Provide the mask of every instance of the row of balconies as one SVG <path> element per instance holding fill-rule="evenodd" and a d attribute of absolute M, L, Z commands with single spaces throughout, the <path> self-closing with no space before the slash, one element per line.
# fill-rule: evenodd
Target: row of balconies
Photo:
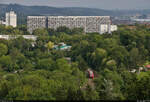
<path fill-rule="evenodd" d="M 27 22 L 28 26 L 28 30 L 31 32 L 36 29 L 38 28 L 42 28 L 45 27 L 46 29 L 46 23 L 48 23 L 48 28 L 56 28 L 60 26 L 66 26 L 70 28 L 80 27 L 85 28 L 86 28 L 87 33 L 88 31 L 90 32 L 94 31 L 92 32 L 98 31 L 99 33 L 99 25 L 102 24 L 110 24 L 110 18 L 108 17 L 99 17 L 101 16 L 97 17 L 98 16 L 94 17 L 86 17 L 88 16 L 83 17 L 79 18 L 81 17 L 70 17 L 72 18 L 63 17 L 65 18 L 61 17 L 47 17 L 49 18 L 43 17 L 35 17 L 34 19 L 34 15 L 33 17 L 29 17 Z"/>

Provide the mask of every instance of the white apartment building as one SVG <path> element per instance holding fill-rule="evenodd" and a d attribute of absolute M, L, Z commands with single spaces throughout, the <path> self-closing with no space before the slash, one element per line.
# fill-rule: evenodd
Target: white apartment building
<path fill-rule="evenodd" d="M 100 27 L 100 34 L 101 34 L 105 33 L 109 31 L 109 26 L 106 24 L 101 24 Z"/>
<path fill-rule="evenodd" d="M 110 22 L 110 17 L 108 16 L 49 16 L 48 19 L 48 28 L 51 28 L 56 29 L 61 26 L 65 26 L 71 29 L 76 28 L 84 28 L 84 31 L 87 33 L 91 33 L 96 32 L 100 33 L 100 25 L 103 24 L 108 24 L 109 26 Z"/>
<path fill-rule="evenodd" d="M 28 16 L 27 19 L 27 28 L 30 33 L 32 33 L 35 29 L 42 28 L 46 28 L 46 17 L 44 16 Z"/>
<path fill-rule="evenodd" d="M 118 29 L 117 25 L 111 25 L 110 29 L 111 27 L 111 32 L 115 31 L 119 30 Z"/>
<path fill-rule="evenodd" d="M 6 17 L 5 21 L 7 22 L 5 22 L 6 26 L 11 26 L 16 27 L 17 25 L 17 16 L 15 12 L 13 11 L 11 11 L 9 12 L 6 13 Z"/>
<path fill-rule="evenodd" d="M 117 31 L 118 28 L 117 25 L 113 25 L 101 24 L 100 27 L 100 34 L 109 33 L 114 32 L 112 31 Z"/>
<path fill-rule="evenodd" d="M 110 24 L 111 24 L 110 16 L 47 16 L 49 17 L 43 16 L 28 16 L 27 19 L 27 24 L 28 30 L 31 34 L 35 29 L 42 28 L 49 28 L 56 29 L 61 26 L 65 26 L 71 29 L 76 28 L 83 28 L 86 33 L 90 33 L 97 32 L 101 34 L 105 33 L 106 32 L 111 33 L 111 28 Z"/>
<path fill-rule="evenodd" d="M 56 29 L 61 26 L 65 26 L 71 29 L 76 28 L 84 28 L 85 33 L 86 31 L 86 17 L 82 16 L 49 16 L 48 19 L 48 28 L 51 28 Z"/>
<path fill-rule="evenodd" d="M 7 39 L 5 40 L 15 39 L 21 36 L 26 39 L 31 40 L 37 41 L 35 40 L 37 40 L 37 36 L 33 35 L 0 35 L 0 39 Z"/>

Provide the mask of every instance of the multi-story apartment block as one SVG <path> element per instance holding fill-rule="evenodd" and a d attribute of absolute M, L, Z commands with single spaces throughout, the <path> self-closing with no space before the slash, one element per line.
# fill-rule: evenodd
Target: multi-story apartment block
<path fill-rule="evenodd" d="M 27 21 L 28 30 L 31 34 L 35 29 L 40 28 L 51 28 L 56 29 L 61 26 L 65 26 L 71 29 L 76 28 L 83 28 L 86 33 L 88 33 L 97 32 L 101 34 L 104 33 L 108 32 L 110 33 L 111 31 L 110 27 L 111 21 L 109 16 L 47 16 L 49 17 L 43 16 L 28 16 Z M 107 25 L 107 29 L 105 29 L 105 32 L 103 31 L 101 31 L 103 27 L 101 26 L 103 25 L 105 25 L 103 24 Z"/>
<path fill-rule="evenodd" d="M 106 24 L 101 24 L 100 27 L 100 34 L 101 34 L 105 33 L 109 31 L 110 34 L 110 30 L 108 30 L 109 28 L 110 27 Z"/>
<path fill-rule="evenodd" d="M 32 33 L 35 29 L 42 28 L 46 28 L 46 17 L 44 16 L 28 16 L 27 21 L 27 28 L 30 33 Z"/>
<path fill-rule="evenodd" d="M 85 26 L 86 30 L 87 33 L 97 32 L 101 34 L 101 25 L 103 24 L 110 25 L 111 23 L 110 17 L 108 16 L 87 16 L 86 19 L 86 28 Z M 109 30 L 108 28 L 106 32 L 109 32 Z"/>
<path fill-rule="evenodd" d="M 101 24 L 100 29 L 100 34 L 106 33 L 106 32 L 110 33 L 114 31 L 117 31 L 118 29 L 117 25 L 113 25 Z"/>
<path fill-rule="evenodd" d="M 111 25 L 110 29 L 111 27 L 111 32 L 115 31 L 119 30 L 118 29 L 117 25 Z"/>
<path fill-rule="evenodd" d="M 16 27 L 17 25 L 17 16 L 15 12 L 13 11 L 9 11 L 11 12 L 7 12 L 6 15 L 6 23 L 5 21 L 6 26 L 11 26 Z"/>
<path fill-rule="evenodd" d="M 51 28 L 56 29 L 61 26 L 65 26 L 71 29 L 76 28 L 85 28 L 86 24 L 86 18 L 82 16 L 49 16 L 48 19 L 48 28 Z"/>

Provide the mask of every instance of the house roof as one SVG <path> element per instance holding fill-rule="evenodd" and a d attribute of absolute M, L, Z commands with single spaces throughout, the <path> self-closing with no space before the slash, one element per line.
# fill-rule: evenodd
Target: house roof
<path fill-rule="evenodd" d="M 150 65 L 147 65 L 144 67 L 149 68 L 150 68 Z"/>

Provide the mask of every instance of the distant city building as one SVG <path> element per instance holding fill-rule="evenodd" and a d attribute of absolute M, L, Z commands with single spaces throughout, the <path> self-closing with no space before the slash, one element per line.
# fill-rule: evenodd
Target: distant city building
<path fill-rule="evenodd" d="M 143 22 L 150 22 L 150 19 L 132 19 L 132 21 Z"/>
<path fill-rule="evenodd" d="M 11 11 L 9 12 L 6 13 L 6 17 L 5 21 L 7 22 L 5 22 L 6 26 L 11 26 L 16 27 L 17 25 L 17 16 L 15 12 L 13 11 Z"/>
<path fill-rule="evenodd" d="M 150 19 L 150 14 L 148 14 L 147 17 L 147 19 Z"/>
<path fill-rule="evenodd" d="M 35 29 L 42 28 L 51 28 L 56 29 L 61 26 L 65 26 L 71 29 L 76 28 L 83 28 L 86 33 L 90 33 L 97 32 L 101 34 L 106 32 L 111 33 L 111 23 L 110 16 L 47 16 L 49 17 L 43 16 L 28 16 L 27 19 L 27 27 L 29 32 L 32 33 Z M 105 28 L 104 24 L 108 26 Z"/>

